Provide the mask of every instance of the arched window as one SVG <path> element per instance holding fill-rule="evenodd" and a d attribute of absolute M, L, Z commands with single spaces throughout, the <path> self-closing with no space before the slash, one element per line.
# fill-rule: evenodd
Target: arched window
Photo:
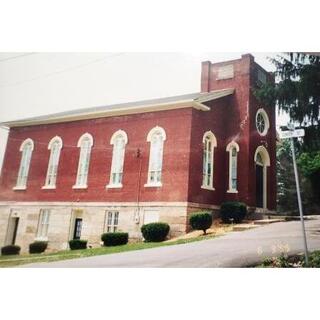
<path fill-rule="evenodd" d="M 161 179 L 162 174 L 163 152 L 164 141 L 166 140 L 166 134 L 163 128 L 157 126 L 148 132 L 147 140 L 150 144 L 149 164 L 148 173 L 148 180 L 146 186 L 162 186 Z"/>
<path fill-rule="evenodd" d="M 20 149 L 21 153 L 22 152 L 19 170 L 16 185 L 14 188 L 16 190 L 22 190 L 26 189 L 27 182 L 30 164 L 31 160 L 32 152 L 34 148 L 34 144 L 32 139 L 27 139 L 21 144 Z"/>
<path fill-rule="evenodd" d="M 60 155 L 60 153 L 63 143 L 62 144 L 62 139 L 60 137 L 56 136 L 56 137 L 52 138 L 48 145 L 48 150 L 51 150 L 50 155 L 48 166 L 47 173 L 44 189 L 54 189 L 56 186 L 56 182 L 58 167 Z"/>
<path fill-rule="evenodd" d="M 204 134 L 203 139 L 203 171 L 202 188 L 205 189 L 214 190 L 213 185 L 214 162 L 214 149 L 217 145 L 217 143 L 216 139 L 214 135 L 211 131 L 209 131 Z"/>
<path fill-rule="evenodd" d="M 270 165 L 270 158 L 269 154 L 267 150 L 264 146 L 258 146 L 255 153 L 254 158 L 255 163 L 256 183 L 256 207 L 266 209 L 267 207 L 267 197 L 268 191 L 267 193 L 268 188 L 267 183 L 268 185 L 267 178 L 267 169 Z"/>
<path fill-rule="evenodd" d="M 126 132 L 122 130 L 117 130 L 119 131 L 115 132 L 111 138 L 110 143 L 113 147 L 112 162 L 111 166 L 110 181 L 108 186 L 107 184 L 107 188 L 121 188 L 122 186 L 123 170 L 125 154 L 125 147 L 128 141 L 128 138 Z"/>
<path fill-rule="evenodd" d="M 76 183 L 73 187 L 74 189 L 81 188 L 87 188 L 87 183 L 89 167 L 91 153 L 91 149 L 93 145 L 93 137 L 88 133 L 84 133 L 80 138 L 77 145 L 80 149 L 80 153 L 78 167 L 76 182 Z"/>
<path fill-rule="evenodd" d="M 238 183 L 237 176 L 237 162 L 239 149 L 239 145 L 235 142 L 234 141 L 229 143 L 226 149 L 227 152 L 229 152 L 229 188 L 227 192 L 230 193 L 237 193 L 237 181 Z"/>
<path fill-rule="evenodd" d="M 256 116 L 256 126 L 257 130 L 261 136 L 265 136 L 268 132 L 270 125 L 269 118 L 265 110 L 261 108 L 257 111 Z"/>

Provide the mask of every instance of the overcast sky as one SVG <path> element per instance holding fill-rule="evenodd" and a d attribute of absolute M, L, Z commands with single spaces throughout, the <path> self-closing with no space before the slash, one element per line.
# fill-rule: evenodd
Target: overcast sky
<path fill-rule="evenodd" d="M 161 97 L 171 96 L 200 91 L 200 83 L 201 61 L 210 60 L 214 62 L 240 58 L 242 53 L 111 53 L 0 53 L 0 122 L 86 107 L 95 106 Z M 257 62 L 269 71 L 275 70 L 268 57 L 273 57 L 276 53 L 253 53 Z M 0 168 L 1 168 L 7 136 L 7 131 L 0 129 Z M 281 117 L 278 121 L 287 121 Z"/>

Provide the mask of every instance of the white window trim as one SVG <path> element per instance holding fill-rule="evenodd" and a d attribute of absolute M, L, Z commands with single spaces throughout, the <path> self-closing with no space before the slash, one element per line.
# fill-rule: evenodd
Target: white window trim
<path fill-rule="evenodd" d="M 27 139 L 23 141 L 20 147 L 19 151 L 22 152 L 20 162 L 17 180 L 16 182 L 16 186 L 12 188 L 14 189 L 13 190 L 19 191 L 20 190 L 26 190 L 27 188 L 27 184 L 29 173 L 29 171 L 31 163 L 32 155 L 34 148 L 34 143 L 32 139 L 31 138 L 27 138 Z M 31 144 L 31 149 L 28 164 L 27 168 L 25 169 L 26 173 L 26 180 L 24 184 L 18 184 L 21 172 L 22 160 L 23 162 L 24 158 L 25 154 L 24 155 L 25 150 L 24 149 L 27 144 Z"/>
<path fill-rule="evenodd" d="M 122 188 L 123 186 L 123 184 L 122 183 L 118 184 L 113 184 L 109 183 L 106 187 L 108 189 L 113 189 Z"/>
<path fill-rule="evenodd" d="M 227 193 L 238 193 L 238 190 L 233 188 L 232 187 L 232 179 L 231 175 L 232 169 L 232 149 L 235 148 L 237 153 L 237 185 L 238 183 L 238 154 L 240 150 L 239 146 L 234 140 L 227 145 L 226 150 L 229 154 L 229 164 L 228 179 L 229 183 L 228 184 L 228 188 Z"/>
<path fill-rule="evenodd" d="M 201 188 L 202 189 L 211 191 L 215 191 L 215 188 L 214 187 L 206 186 L 202 185 Z"/>
<path fill-rule="evenodd" d="M 58 172 L 58 168 L 60 159 L 61 151 L 63 144 L 61 137 L 57 136 L 54 136 L 50 141 L 48 145 L 48 150 L 52 151 L 51 150 L 52 146 L 57 140 L 59 143 L 59 151 L 57 163 L 57 174 Z M 56 189 L 56 180 L 54 185 L 49 185 L 47 184 L 50 165 L 50 161 L 52 156 L 52 152 L 50 152 L 48 165 L 46 177 L 45 184 L 42 188 L 42 189 L 49 190 Z"/>
<path fill-rule="evenodd" d="M 215 136 L 212 131 L 206 131 L 203 136 L 203 141 L 202 151 L 204 150 L 203 149 L 205 145 L 205 141 L 208 135 L 210 137 L 211 143 L 211 161 L 212 165 L 211 176 L 211 184 L 209 185 L 204 185 L 203 182 L 203 175 L 202 178 L 202 182 L 201 189 L 209 190 L 211 191 L 215 191 L 215 189 L 213 185 L 214 171 L 214 150 L 217 146 L 217 140 Z M 202 164 L 202 176 L 203 174 L 203 162 Z M 202 157 L 203 155 L 203 151 L 202 153 Z"/>
<path fill-rule="evenodd" d="M 144 183 L 144 187 L 162 187 L 162 183 L 160 182 L 155 182 L 153 183 L 149 182 L 145 184 Z"/>
<path fill-rule="evenodd" d="M 162 136 L 162 144 L 163 142 L 162 151 L 162 155 L 161 176 L 161 180 L 162 180 L 163 160 L 163 155 L 164 143 L 166 140 L 166 134 L 165 130 L 161 127 L 160 126 L 156 126 L 150 130 L 147 136 L 147 142 L 151 143 L 150 144 L 149 151 L 149 157 L 148 172 L 147 183 L 143 185 L 145 186 L 143 187 L 162 187 L 162 181 L 156 182 L 152 182 L 150 181 L 151 177 L 151 144 L 152 136 L 157 133 L 160 133 Z"/>
<path fill-rule="evenodd" d="M 255 119 L 256 123 L 256 129 L 260 136 L 266 136 L 268 132 L 270 127 L 270 123 L 269 118 L 266 112 L 263 108 L 261 108 L 257 110 Z M 263 132 L 261 133 L 258 128 L 257 123 L 257 119 L 259 114 L 262 114 L 263 117 L 265 122 L 265 128 Z"/>
<path fill-rule="evenodd" d="M 91 134 L 87 132 L 80 137 L 78 141 L 77 146 L 80 150 L 79 154 L 78 169 L 77 168 L 76 184 L 71 188 L 74 189 L 87 189 L 88 187 L 87 183 L 89 171 L 90 162 L 91 158 L 91 151 L 93 144 L 93 138 Z M 90 142 L 89 156 L 88 165 L 88 170 L 86 178 L 86 183 L 84 184 L 77 184 L 78 178 L 80 173 L 81 163 L 80 163 L 82 159 L 81 158 L 81 149 L 82 141 L 87 138 L 88 138 Z"/>
<path fill-rule="evenodd" d="M 119 210 L 118 210 L 107 210 L 105 211 L 105 215 L 104 232 L 107 233 L 113 233 L 119 231 L 120 212 Z M 108 223 L 108 218 L 110 212 L 111 214 L 111 224 Z M 117 224 L 113 223 L 115 222 L 115 216 L 117 212 Z M 112 231 L 108 231 L 108 228 L 112 229 Z"/>
<path fill-rule="evenodd" d="M 39 215 L 38 221 L 38 225 L 36 234 L 35 241 L 46 241 L 48 240 L 48 236 L 50 221 L 51 210 L 47 209 L 41 209 Z M 41 220 L 43 213 L 44 210 L 48 210 L 49 212 L 48 224 L 47 231 L 47 235 L 45 236 L 39 236 L 39 228 L 41 228 Z"/>
<path fill-rule="evenodd" d="M 88 187 L 88 185 L 86 184 L 84 185 L 76 185 L 72 186 L 72 189 L 87 189 Z"/>
<path fill-rule="evenodd" d="M 27 190 L 26 189 L 28 188 L 25 186 L 16 186 L 12 188 L 12 190 L 17 191 Z"/>
<path fill-rule="evenodd" d="M 116 140 L 116 138 L 121 134 L 124 139 L 125 144 L 124 147 L 124 152 L 122 161 L 123 161 L 122 165 L 124 169 L 126 146 L 128 143 L 128 137 L 127 133 L 123 130 L 119 130 L 115 132 L 114 132 L 110 140 L 110 145 L 114 146 L 113 147 L 112 154 L 111 166 L 110 173 L 109 182 L 106 186 L 106 189 L 115 189 L 122 188 L 123 186 L 122 182 L 120 183 L 113 183 L 112 180 L 113 168 L 114 156 L 115 158 L 114 151 L 114 147 Z M 123 178 L 123 171 L 122 173 L 122 180 Z"/>

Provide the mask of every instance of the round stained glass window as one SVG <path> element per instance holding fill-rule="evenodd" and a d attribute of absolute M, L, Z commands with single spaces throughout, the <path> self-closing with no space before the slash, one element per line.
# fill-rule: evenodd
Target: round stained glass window
<path fill-rule="evenodd" d="M 263 136 L 267 134 L 269 127 L 269 121 L 268 117 L 266 113 L 263 109 L 259 109 L 256 115 L 256 127 L 259 133 L 259 134 Z"/>

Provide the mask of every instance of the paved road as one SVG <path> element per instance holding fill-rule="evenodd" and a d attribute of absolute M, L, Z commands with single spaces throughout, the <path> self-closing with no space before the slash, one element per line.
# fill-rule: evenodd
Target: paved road
<path fill-rule="evenodd" d="M 74 268 L 83 267 L 242 267 L 256 263 L 262 260 L 267 256 L 273 256 L 276 248 L 279 254 L 279 246 L 287 246 L 291 254 L 302 252 L 303 247 L 300 222 L 281 222 L 257 228 L 252 230 L 240 232 L 233 232 L 219 238 L 186 244 L 114 254 L 69 260 L 47 263 L 41 263 L 26 265 L 23 267 L 70 267 Z M 320 249 L 320 218 L 319 216 L 314 220 L 306 221 L 306 225 L 309 249 L 312 250 Z"/>

